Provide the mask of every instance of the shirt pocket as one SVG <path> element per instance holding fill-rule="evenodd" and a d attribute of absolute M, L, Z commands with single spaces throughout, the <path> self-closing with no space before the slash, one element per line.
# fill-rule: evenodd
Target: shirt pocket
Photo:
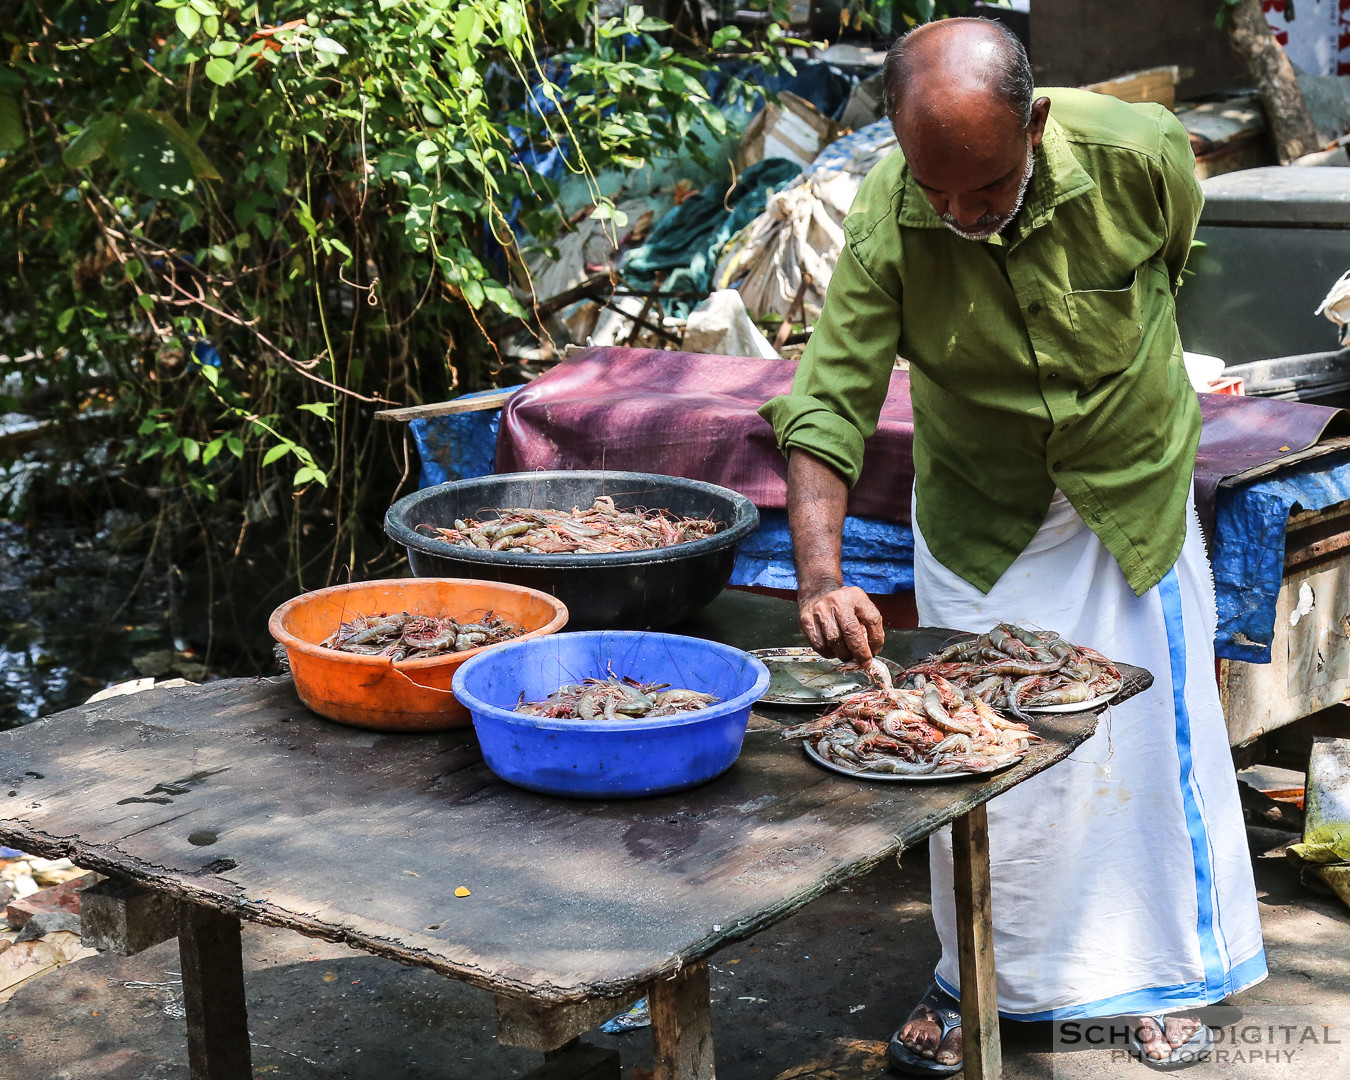
<path fill-rule="evenodd" d="M 1066 294 L 1068 313 L 1077 346 L 1077 360 L 1085 385 L 1090 386 L 1105 377 L 1119 373 L 1129 367 L 1139 350 L 1144 335 L 1142 294 L 1148 278 L 1147 268 L 1142 266 L 1135 269 L 1126 285 L 1118 289 L 1079 290 Z"/>

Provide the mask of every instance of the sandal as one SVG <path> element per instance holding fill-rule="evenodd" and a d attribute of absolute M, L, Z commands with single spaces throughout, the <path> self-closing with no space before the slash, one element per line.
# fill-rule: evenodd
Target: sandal
<path fill-rule="evenodd" d="M 1213 1034 L 1209 1027 L 1201 1023 L 1198 1029 L 1185 1043 L 1172 1049 L 1168 1057 L 1156 1059 L 1149 1056 L 1137 1034 L 1137 1024 L 1129 1026 L 1128 1041 L 1133 1055 L 1147 1067 L 1160 1071 L 1172 1071 L 1189 1067 L 1203 1061 L 1209 1057 L 1214 1044 Z M 1139 1020 L 1151 1020 L 1166 1037 L 1165 1016 L 1161 1014 L 1140 1015 Z"/>
<path fill-rule="evenodd" d="M 894 1069 L 906 1075 L 930 1077 L 946 1077 L 961 1072 L 962 1062 L 949 1065 L 937 1063 L 935 1059 L 927 1058 L 909 1049 L 899 1038 L 903 1025 L 893 1035 L 889 1043 L 888 1052 L 891 1064 Z M 924 1006 L 935 1015 L 940 1030 L 938 1048 L 952 1030 L 960 1028 L 962 1023 L 959 1002 L 944 991 L 935 982 L 930 984 L 915 1007 Z"/>

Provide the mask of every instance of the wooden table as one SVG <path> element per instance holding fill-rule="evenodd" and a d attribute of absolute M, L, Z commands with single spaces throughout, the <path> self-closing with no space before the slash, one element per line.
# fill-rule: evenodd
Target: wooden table
<path fill-rule="evenodd" d="M 335 941 L 483 987 L 496 995 L 500 1041 L 547 1052 L 539 1077 L 618 1078 L 617 1054 L 577 1045 L 575 1039 L 644 993 L 650 999 L 657 1080 L 711 1080 L 714 1074 L 707 958 L 722 947 L 755 934 L 947 824 L 954 825 L 967 1079 L 1000 1075 L 984 801 L 1065 757 L 1096 729 L 1093 713 L 1055 716 L 1021 764 L 985 780 L 876 785 L 820 769 L 778 734 L 786 712 L 753 716 L 738 763 L 715 782 L 671 797 L 604 803 L 542 797 L 508 786 L 484 767 L 471 732 L 392 736 L 329 724 L 301 707 L 288 678 L 234 680 L 110 699 L 0 734 L 0 842 L 111 875 L 85 897 L 86 938 L 130 952 L 179 935 L 193 1080 L 246 1080 L 251 1077 L 240 943 L 241 919 Z M 683 630 L 750 648 L 797 643 L 794 606 L 778 599 L 728 592 Z M 950 639 L 952 631 L 891 631 L 884 655 L 908 663 Z M 1148 673 L 1131 669 L 1125 692 L 1138 693 L 1152 682 Z"/>

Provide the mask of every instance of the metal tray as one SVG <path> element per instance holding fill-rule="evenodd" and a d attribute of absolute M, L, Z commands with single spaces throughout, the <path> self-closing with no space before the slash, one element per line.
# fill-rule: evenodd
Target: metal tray
<path fill-rule="evenodd" d="M 868 781 L 895 782 L 948 782 L 987 776 L 1017 764 L 1025 756 L 1025 752 L 1012 761 L 995 769 L 979 772 L 968 771 L 914 775 L 862 772 L 851 770 L 827 760 L 821 756 L 809 740 L 802 744 L 807 756 L 814 762 L 827 769 L 848 777 Z"/>
<path fill-rule="evenodd" d="M 785 647 L 753 650 L 752 654 L 765 663 L 771 675 L 769 688 L 759 702 L 766 705 L 792 707 L 817 707 L 833 705 L 849 695 L 870 687 L 870 681 L 864 671 L 838 671 L 844 661 L 822 657 L 809 647 Z M 904 670 L 893 661 L 881 658 L 893 675 L 898 677 Z"/>

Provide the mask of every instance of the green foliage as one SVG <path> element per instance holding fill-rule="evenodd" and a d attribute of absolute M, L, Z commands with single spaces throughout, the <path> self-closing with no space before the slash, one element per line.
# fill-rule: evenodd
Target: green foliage
<path fill-rule="evenodd" d="M 841 20 L 842 24 L 857 29 L 867 28 L 886 31 L 898 36 L 915 25 L 940 19 L 964 15 L 969 8 L 971 0 L 855 0 L 844 5 Z"/>
<path fill-rule="evenodd" d="M 324 516 L 335 548 L 348 544 L 395 486 L 390 463 L 407 454 L 370 415 L 381 404 L 435 400 L 492 382 L 496 356 L 488 334 L 524 312 L 528 278 L 510 216 L 544 242 L 565 226 L 555 186 L 519 163 L 517 149 L 560 147 L 571 174 L 589 183 L 600 214 L 623 226 L 594 181 L 599 170 L 638 168 L 664 152 L 702 153 L 694 128 L 725 129 L 704 88 L 706 53 L 638 6 L 601 21 L 591 0 L 36 0 L 0 11 L 0 248 L 19 255 L 0 264 L 0 378 L 17 374 L 29 394 L 46 391 L 65 414 L 97 413 L 115 434 L 128 476 L 204 503 L 226 499 L 232 512 L 265 494 L 296 489 L 289 507 Z M 723 32 L 717 43 L 773 66 L 787 37 L 773 24 L 764 43 Z"/>

